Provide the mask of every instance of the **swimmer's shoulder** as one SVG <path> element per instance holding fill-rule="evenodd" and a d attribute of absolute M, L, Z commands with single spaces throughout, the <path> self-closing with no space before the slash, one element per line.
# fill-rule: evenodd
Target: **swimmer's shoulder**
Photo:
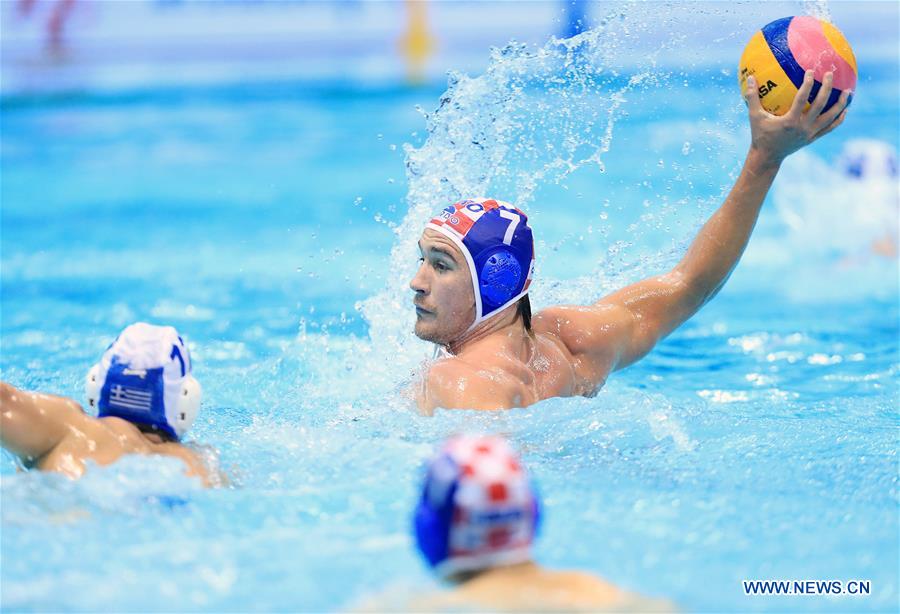
<path fill-rule="evenodd" d="M 418 593 L 413 589 L 401 586 L 389 589 L 382 593 L 366 597 L 353 603 L 342 611 L 357 613 L 412 612 L 457 612 L 472 611 L 472 603 L 465 600 L 463 596 L 452 590 L 442 590 L 422 593 Z"/>
<path fill-rule="evenodd" d="M 125 442 L 132 441 L 136 442 L 140 440 L 140 432 L 133 424 L 117 417 L 109 417 L 99 418 L 89 415 L 78 402 L 70 398 L 38 393 L 27 393 L 32 395 L 36 404 L 40 406 L 41 410 L 65 428 L 64 436 L 60 439 L 60 444 L 66 443 L 73 440 L 82 441 L 92 448 L 97 444 L 106 445 L 120 445 Z"/>
<path fill-rule="evenodd" d="M 127 454 L 150 454 L 170 457 L 178 459 L 185 465 L 186 475 L 200 478 L 205 486 L 226 485 L 227 481 L 224 475 L 207 466 L 200 454 L 180 442 L 172 441 L 156 443 L 148 439 L 135 424 L 123 419 L 111 416 L 93 420 L 100 427 L 95 432 L 97 436 L 97 454 L 91 456 L 101 464 L 108 464 Z"/>
<path fill-rule="evenodd" d="M 423 403 L 429 410 L 439 407 L 447 409 L 507 409 L 521 405 L 522 386 L 520 382 L 501 366 L 481 366 L 464 357 L 452 356 L 439 360 L 432 364 L 424 379 Z"/>
<path fill-rule="evenodd" d="M 86 449 L 94 449 L 98 446 L 107 447 L 111 445 L 119 446 L 124 439 L 134 438 L 139 434 L 133 425 L 123 420 L 116 418 L 107 418 L 101 419 L 87 414 L 80 404 L 73 400 L 62 397 L 57 397 L 57 402 L 44 406 L 56 413 L 56 417 L 65 427 L 65 433 L 56 447 L 67 447 L 83 445 Z"/>
<path fill-rule="evenodd" d="M 186 475 L 200 478 L 206 487 L 227 486 L 228 482 L 227 476 L 216 468 L 207 464 L 198 452 L 181 443 L 173 441 L 152 445 L 151 453 L 179 459 L 186 465 Z"/>
<path fill-rule="evenodd" d="M 84 413 L 79 407 L 78 412 L 67 412 L 65 416 L 67 429 L 65 434 L 52 449 L 34 461 L 33 466 L 43 471 L 59 472 L 74 478 L 80 477 L 84 473 L 85 463 L 89 460 L 101 465 L 106 465 L 116 461 L 124 454 L 145 451 L 147 445 L 142 443 L 140 433 L 132 424 L 117 418 L 95 418 Z"/>
<path fill-rule="evenodd" d="M 534 569 L 525 574 L 506 574 L 502 571 L 473 579 L 454 590 L 460 602 L 491 611 L 522 612 L 600 612 L 621 611 L 624 593 L 614 586 L 586 573 L 574 571 L 556 571 L 544 569 Z"/>
<path fill-rule="evenodd" d="M 567 570 L 551 571 L 544 571 L 547 582 L 553 585 L 570 590 L 575 594 L 594 599 L 598 603 L 613 603 L 619 601 L 625 593 L 614 585 L 590 573 L 574 570 Z"/>
<path fill-rule="evenodd" d="M 590 573 L 574 570 L 562 570 L 558 571 L 545 571 L 549 585 L 556 587 L 557 594 L 569 594 L 572 606 L 577 610 L 627 612 L 673 612 L 677 609 L 669 602 L 662 600 L 649 598 L 626 591 Z"/>
<path fill-rule="evenodd" d="M 151 442 L 136 425 L 124 419 L 113 416 L 93 419 L 98 427 L 97 433 L 101 433 L 102 444 L 108 447 L 110 452 L 117 452 L 121 455 L 134 453 L 143 454 L 156 453 L 155 448 L 159 445 Z"/>
<path fill-rule="evenodd" d="M 637 323 L 629 310 L 614 304 L 597 303 L 589 306 L 575 306 L 567 305 L 550 307 L 536 314 L 533 320 L 533 329 L 536 335 L 552 341 L 566 356 L 580 381 L 578 394 L 590 396 L 603 384 L 616 363 L 622 340 L 633 337 Z"/>

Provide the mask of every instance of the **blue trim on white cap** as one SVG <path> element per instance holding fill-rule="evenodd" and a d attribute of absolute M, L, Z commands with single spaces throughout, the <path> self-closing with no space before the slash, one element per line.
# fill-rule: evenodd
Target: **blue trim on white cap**
<path fill-rule="evenodd" d="M 100 418 L 114 416 L 136 424 L 146 425 L 160 430 L 177 439 L 177 434 L 166 418 L 163 367 L 151 369 L 131 369 L 128 364 L 119 362 L 117 357 L 113 356 L 102 387 L 98 404 L 98 414 Z"/>

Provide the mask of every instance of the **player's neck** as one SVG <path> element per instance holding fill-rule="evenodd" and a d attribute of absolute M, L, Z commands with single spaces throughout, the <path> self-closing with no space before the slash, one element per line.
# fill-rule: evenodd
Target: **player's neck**
<path fill-rule="evenodd" d="M 527 334 L 514 305 L 506 308 L 503 312 L 480 324 L 449 344 L 446 349 L 452 354 L 458 356 L 465 352 L 489 342 L 493 343 L 500 342 L 506 345 L 512 345 L 511 350 L 520 355 L 521 345 L 525 342 Z"/>
<path fill-rule="evenodd" d="M 168 444 L 176 443 L 178 442 L 159 433 L 150 431 L 141 431 L 141 434 L 148 443 L 154 446 L 162 446 Z"/>
<path fill-rule="evenodd" d="M 524 562 L 507 565 L 502 565 L 481 571 L 462 581 L 464 582 L 476 580 L 480 582 L 490 582 L 501 579 L 506 580 L 528 576 L 532 576 L 541 571 L 541 567 L 536 563 L 530 560 Z"/>

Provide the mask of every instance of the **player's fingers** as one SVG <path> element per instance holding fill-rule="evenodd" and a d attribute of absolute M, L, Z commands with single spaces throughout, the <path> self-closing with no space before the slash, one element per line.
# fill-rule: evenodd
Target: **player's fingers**
<path fill-rule="evenodd" d="M 846 116 L 846 109 L 844 109 L 836 119 L 817 133 L 813 138 L 813 140 L 817 139 L 829 133 L 839 126 L 844 120 Z"/>
<path fill-rule="evenodd" d="M 840 114 L 846 109 L 851 93 L 847 90 L 843 91 L 838 99 L 832 107 L 827 111 L 818 116 L 814 125 L 818 131 L 831 125 Z"/>
<path fill-rule="evenodd" d="M 812 103 L 807 116 L 813 119 L 818 117 L 827 102 L 832 90 L 833 76 L 833 72 L 827 72 L 824 77 L 820 88 L 815 98 Z"/>
<path fill-rule="evenodd" d="M 813 71 L 809 70 L 804 74 L 804 79 L 792 103 L 787 115 L 798 117 L 802 112 L 807 102 L 814 83 Z"/>
<path fill-rule="evenodd" d="M 754 76 L 749 76 L 746 81 L 746 87 L 744 97 L 751 114 L 757 114 L 764 111 L 761 104 L 757 83 Z"/>

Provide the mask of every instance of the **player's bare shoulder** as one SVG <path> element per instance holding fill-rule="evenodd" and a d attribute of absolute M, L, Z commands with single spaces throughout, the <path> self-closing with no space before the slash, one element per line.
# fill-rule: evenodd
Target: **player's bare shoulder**
<path fill-rule="evenodd" d="M 600 303 L 587 306 L 566 305 L 550 307 L 539 312 L 533 319 L 533 328 L 537 336 L 553 340 L 567 357 L 577 377 L 576 394 L 591 396 L 601 387 L 612 370 L 616 360 L 617 339 L 629 335 L 635 324 L 632 314 L 620 306 Z"/>
<path fill-rule="evenodd" d="M 453 355 L 441 359 L 432 364 L 424 378 L 419 404 L 428 411 L 432 411 L 436 408 L 455 409 L 507 409 L 521 405 L 522 384 L 506 370 L 499 366 L 479 366 L 468 360 Z"/>
<path fill-rule="evenodd" d="M 52 449 L 35 461 L 35 466 L 42 470 L 59 472 L 72 477 L 82 476 L 87 460 L 102 465 L 110 464 L 126 453 L 149 453 L 149 445 L 135 426 L 129 422 L 116 418 L 99 419 L 86 415 L 77 403 L 71 401 L 77 410 L 67 414 L 67 432 Z"/>
<path fill-rule="evenodd" d="M 205 487 L 227 487 L 230 483 L 227 475 L 217 467 L 217 458 L 210 459 L 207 455 L 203 454 L 203 445 L 199 449 L 195 446 L 182 444 L 178 442 L 165 442 L 153 446 L 152 453 L 179 459 L 186 465 L 186 475 L 200 478 Z"/>

